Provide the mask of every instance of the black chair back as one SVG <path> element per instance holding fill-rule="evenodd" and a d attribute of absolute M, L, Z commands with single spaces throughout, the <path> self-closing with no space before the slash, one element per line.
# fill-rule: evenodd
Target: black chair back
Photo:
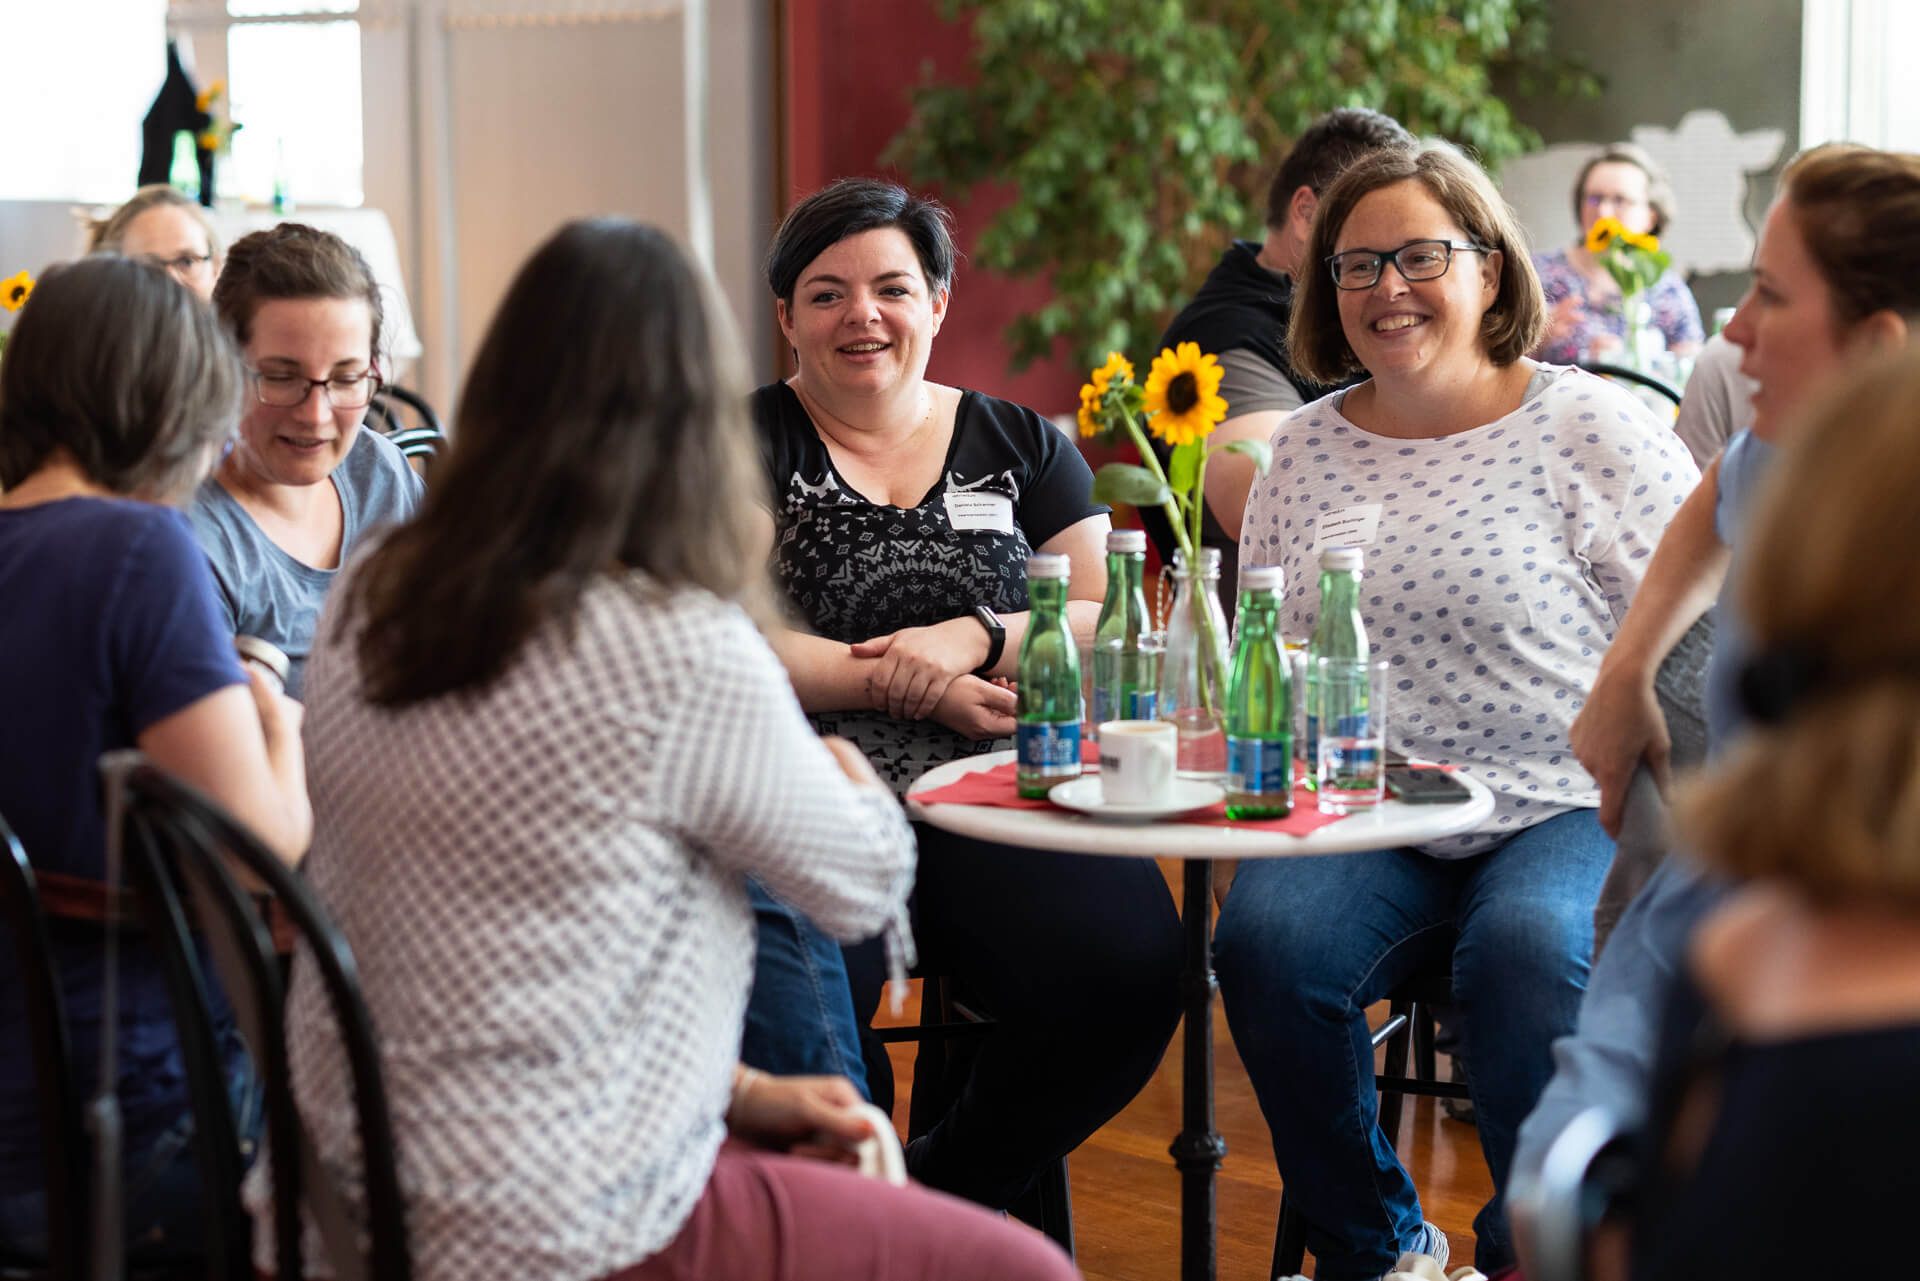
<path fill-rule="evenodd" d="M 196 945 L 186 900 L 158 845 L 142 827 L 131 823 L 125 827 L 124 871 L 165 984 L 186 1077 L 187 1093 L 195 1128 L 193 1147 L 201 1178 L 202 1210 L 206 1218 L 206 1275 L 217 1280 L 251 1275 L 251 1226 L 238 1194 L 245 1171 L 209 994 L 209 980 Z M 95 1171 L 104 1186 L 108 1172 Z"/>
<path fill-rule="evenodd" d="M 1585 362 L 1579 366 L 1588 372 L 1645 387 L 1658 393 L 1668 399 L 1677 407 L 1681 401 L 1683 393 L 1659 378 L 1625 366 L 1599 362 Z"/>
<path fill-rule="evenodd" d="M 303 1274 L 300 1250 L 301 1206 L 310 1210 L 339 1281 L 410 1281 L 411 1267 L 395 1158 L 396 1144 L 372 1020 L 363 1000 L 352 950 L 305 881 L 210 801 L 133 753 L 114 753 L 101 762 L 123 798 L 129 864 L 178 903 L 180 887 L 195 905 L 212 954 L 264 1081 L 275 1210 L 275 1249 L 280 1281 L 298 1281 Z M 306 943 L 311 979 L 322 984 L 339 1031 L 353 1087 L 361 1151 L 364 1215 L 353 1216 L 309 1140 L 294 1103 L 284 1030 L 285 995 L 271 933 L 258 905 L 237 877 L 244 874 L 265 886 L 297 936 Z"/>
<path fill-rule="evenodd" d="M 1550 1145 L 1537 1176 L 1516 1178 L 1508 1198 L 1510 1220 L 1530 1281 L 1585 1281 L 1588 1275 L 1587 1261 L 1592 1233 L 1623 1194 L 1631 1188 L 1635 1176 L 1634 1136 L 1609 1109 L 1596 1105 L 1574 1116 Z"/>
<path fill-rule="evenodd" d="M 430 463 L 445 444 L 445 434 L 440 419 L 423 397 L 405 387 L 390 385 L 383 387 L 373 403 L 378 427 L 409 459 L 423 459 Z M 414 425 L 407 426 L 405 410 L 414 415 Z"/>
<path fill-rule="evenodd" d="M 0 905 L 13 938 L 40 1114 L 40 1136 L 47 1208 L 47 1268 L 53 1277 L 82 1277 L 85 1273 L 85 1144 L 80 1127 L 80 1099 L 72 1069 L 71 1051 L 47 919 L 42 909 L 33 870 L 11 828 L 0 817 Z"/>

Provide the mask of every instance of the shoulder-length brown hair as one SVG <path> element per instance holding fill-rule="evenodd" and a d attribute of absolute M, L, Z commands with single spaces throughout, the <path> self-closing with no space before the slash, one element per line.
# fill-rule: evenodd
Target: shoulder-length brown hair
<path fill-rule="evenodd" d="M 214 446 L 230 435 L 242 412 L 242 369 L 238 353 L 209 309 L 161 268 L 118 256 L 100 255 L 50 269 L 41 277 L 13 328 L 0 365 L 0 487 L 15 487 L 61 450 L 75 462 L 88 479 L 112 492 L 156 501 L 178 501 L 190 493 L 214 461 Z"/>
<path fill-rule="evenodd" d="M 1418 181 L 1472 242 L 1501 252 L 1501 276 L 1496 298 L 1483 317 L 1481 332 L 1486 355 L 1496 365 L 1510 365 L 1536 346 L 1545 332 L 1548 320 L 1541 286 L 1532 264 L 1526 237 L 1513 213 L 1483 170 L 1455 146 L 1439 140 L 1424 140 L 1412 147 L 1385 149 L 1360 158 L 1336 180 L 1321 200 L 1300 272 L 1288 336 L 1289 355 L 1296 370 L 1325 385 L 1339 383 L 1364 371 L 1342 327 L 1335 288 L 1327 264 L 1346 221 L 1365 195 L 1403 181 Z"/>
<path fill-rule="evenodd" d="M 747 416 L 747 384 L 724 308 L 703 276 L 662 232 L 623 219 L 570 222 L 523 265 L 487 331 L 461 396 L 451 451 L 415 520 L 388 537 L 355 579 L 343 621 L 365 614 L 359 649 L 366 698 L 389 708 L 486 686 L 503 673 L 535 630 L 556 620 L 569 626 L 590 583 L 611 571 L 639 569 L 659 588 L 699 587 L 759 610 L 765 573 L 753 534 L 764 483 Z"/>
<path fill-rule="evenodd" d="M 1920 505 L 1912 500 L 1920 462 L 1920 351 L 1910 347 L 1867 367 L 1812 410 L 1770 467 L 1770 479 L 1744 548 L 1737 600 L 1751 631 L 1754 662 L 1742 684 L 1773 709 L 1774 723 L 1751 725 L 1736 748 L 1683 795 L 1679 813 L 1690 844 L 1707 863 L 1741 879 L 1767 878 L 1791 884 L 1815 902 L 1872 901 L 1920 912 L 1920 591 Z"/>

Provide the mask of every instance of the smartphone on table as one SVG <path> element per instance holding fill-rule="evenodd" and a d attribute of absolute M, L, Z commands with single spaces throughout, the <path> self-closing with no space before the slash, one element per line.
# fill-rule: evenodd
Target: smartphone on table
<path fill-rule="evenodd" d="M 1388 793 L 1394 798 L 1408 804 L 1447 804 L 1465 801 L 1471 798 L 1470 790 L 1447 770 L 1439 767 L 1413 767 L 1405 754 L 1389 749 L 1386 754 L 1385 782 Z"/>

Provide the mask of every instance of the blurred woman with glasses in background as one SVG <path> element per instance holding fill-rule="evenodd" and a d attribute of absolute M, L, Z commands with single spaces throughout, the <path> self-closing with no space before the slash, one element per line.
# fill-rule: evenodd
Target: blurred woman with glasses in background
<path fill-rule="evenodd" d="M 112 214 L 89 224 L 88 252 L 110 252 L 141 259 L 162 268 L 204 302 L 210 300 L 220 268 L 220 240 L 205 210 L 191 199 L 166 184 L 145 186 Z"/>
<path fill-rule="evenodd" d="M 380 296 L 371 269 L 359 253 L 336 235 L 290 222 L 240 239 L 231 250 L 212 297 L 220 317 L 243 351 L 248 401 L 235 444 L 197 493 L 189 515 L 210 558 L 233 631 L 272 643 L 290 657 L 289 694 L 299 697 L 304 665 L 324 596 L 353 545 L 375 527 L 409 518 L 420 500 L 423 486 L 398 449 L 377 432 L 361 430 L 368 406 L 379 387 Z"/>

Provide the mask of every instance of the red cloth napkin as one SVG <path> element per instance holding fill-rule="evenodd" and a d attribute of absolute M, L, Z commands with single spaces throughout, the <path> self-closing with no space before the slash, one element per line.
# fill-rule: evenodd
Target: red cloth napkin
<path fill-rule="evenodd" d="M 1009 762 L 988 769 L 971 773 L 950 785 L 913 793 L 913 799 L 923 804 L 972 804 L 1014 809 L 1062 809 L 1049 800 L 1022 798 L 1017 794 L 1017 764 Z M 1293 813 L 1282 819 L 1234 820 L 1226 818 L 1224 801 L 1170 821 L 1203 825 L 1225 826 L 1304 835 L 1338 820 L 1340 816 L 1321 813 L 1317 808 L 1315 794 L 1296 784 Z"/>

